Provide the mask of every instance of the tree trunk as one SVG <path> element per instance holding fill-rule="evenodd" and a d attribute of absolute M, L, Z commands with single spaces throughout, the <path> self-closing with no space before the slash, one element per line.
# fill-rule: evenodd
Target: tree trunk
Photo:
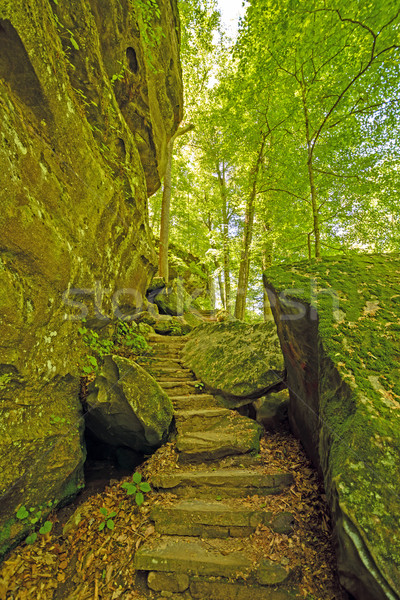
<path fill-rule="evenodd" d="M 215 283 L 213 273 L 211 273 L 208 278 L 208 285 L 209 293 L 211 308 L 213 311 L 215 308 L 216 300 L 216 296 Z"/>
<path fill-rule="evenodd" d="M 307 148 L 307 166 L 309 179 L 311 203 L 313 222 L 313 228 L 315 248 L 315 257 L 320 259 L 320 238 L 319 217 L 319 213 L 317 201 L 317 193 L 315 185 L 315 181 L 313 163 L 313 148 L 311 137 L 307 101 L 304 88 L 303 87 L 302 92 L 303 107 L 305 122 Z"/>
<path fill-rule="evenodd" d="M 172 160 L 174 143 L 176 138 L 194 129 L 194 125 L 190 124 L 177 130 L 170 140 L 167 147 L 167 161 L 164 179 L 161 214 L 160 235 L 159 262 L 158 271 L 159 276 L 164 278 L 167 284 L 169 278 L 168 265 L 169 226 L 170 222 L 170 208 L 172 188 Z"/>
<path fill-rule="evenodd" d="M 243 236 L 243 244 L 239 269 L 238 284 L 235 307 L 235 311 L 234 315 L 237 319 L 244 320 L 245 315 L 250 263 L 250 255 L 253 233 L 253 229 L 255 210 L 255 202 L 257 194 L 257 184 L 258 176 L 263 159 L 266 135 L 261 133 L 261 141 L 255 165 L 252 169 L 250 175 L 250 182 L 251 188 L 247 203 Z"/>
<path fill-rule="evenodd" d="M 311 242 L 311 237 L 313 232 L 309 232 L 307 235 L 307 239 L 308 257 L 310 261 L 312 257 Z"/>
<path fill-rule="evenodd" d="M 219 163 L 217 163 L 217 170 L 220 193 L 222 204 L 222 224 L 223 246 L 223 261 L 224 283 L 224 291 L 225 301 L 224 308 L 229 312 L 231 312 L 230 299 L 231 294 L 230 287 L 230 263 L 229 240 L 229 223 L 228 208 L 227 195 L 225 171 L 225 166 L 222 162 L 222 171 Z"/>
<path fill-rule="evenodd" d="M 225 292 L 224 285 L 222 280 L 221 273 L 222 272 L 218 271 L 218 280 L 220 297 L 223 308 L 226 309 Z"/>
<path fill-rule="evenodd" d="M 262 269 L 264 273 L 272 264 L 273 247 L 273 243 L 269 241 L 269 244 L 265 243 L 262 249 Z M 263 290 L 263 313 L 264 321 L 268 321 L 272 319 L 272 313 L 270 304 L 268 294 L 262 280 Z M 264 222 L 263 227 L 265 237 L 271 230 L 270 224 Z"/>
<path fill-rule="evenodd" d="M 238 279 L 238 284 L 235 307 L 235 311 L 234 315 L 237 319 L 244 320 L 245 314 L 248 283 L 250 262 L 250 248 L 252 240 L 255 208 L 256 188 L 256 182 L 254 182 L 250 195 L 247 202 L 243 238 L 243 248 L 241 254 Z"/>

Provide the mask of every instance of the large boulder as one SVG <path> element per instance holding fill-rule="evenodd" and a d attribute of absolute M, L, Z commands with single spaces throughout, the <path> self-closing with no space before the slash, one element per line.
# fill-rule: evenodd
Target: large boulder
<path fill-rule="evenodd" d="M 35 387 L 21 380 L 14 371 L 3 369 L 0 376 L 0 393 L 1 397 L 0 418 L 1 425 L 0 448 L 0 556 L 12 545 L 27 535 L 33 529 L 28 518 L 17 518 L 17 509 L 24 505 L 26 510 L 34 509 L 34 515 L 40 509 L 43 517 L 58 504 L 73 498 L 84 486 L 83 466 L 86 454 L 83 437 L 84 425 L 82 410 L 79 400 L 79 380 L 71 377 L 57 378 L 50 383 L 43 385 L 39 392 Z M 14 385 L 8 388 L 2 384 L 11 378 Z"/>
<path fill-rule="evenodd" d="M 340 579 L 344 587 L 358 600 L 392 600 L 400 598 L 400 372 L 399 356 L 400 304 L 400 255 L 364 255 L 366 256 L 338 257 L 271 268 L 264 277 L 285 358 L 290 398 L 289 416 L 292 428 L 301 439 L 308 453 L 323 474 L 338 542 L 338 563 Z"/>
<path fill-rule="evenodd" d="M 161 314 L 175 316 L 181 316 L 190 309 L 191 303 L 191 296 L 186 291 L 181 280 L 179 279 L 174 279 L 168 286 L 161 289 L 157 289 L 150 294 L 151 299 L 158 307 Z"/>
<path fill-rule="evenodd" d="M 238 321 L 233 322 L 207 323 L 194 330 L 190 335 L 189 340 L 185 347 L 183 356 L 185 365 L 195 373 L 197 378 L 203 382 L 210 391 L 220 394 L 231 408 L 237 407 L 249 403 L 249 400 L 259 397 L 282 382 L 284 371 L 284 362 L 277 335 L 275 325 L 270 322 L 251 325 Z"/>
<path fill-rule="evenodd" d="M 162 335 L 166 335 L 179 336 L 188 334 L 192 329 L 191 325 L 189 325 L 183 317 L 179 316 L 175 317 L 168 315 L 159 315 L 154 325 L 155 332 Z"/>
<path fill-rule="evenodd" d="M 91 386 L 86 401 L 87 411 L 85 416 L 86 425 L 96 438 L 112 446 L 130 448 L 137 452 L 150 453 L 160 446 L 167 438 L 173 415 L 172 403 L 169 397 L 159 385 L 144 369 L 134 362 L 122 357 L 107 355 L 100 372 Z"/>
<path fill-rule="evenodd" d="M 168 143 L 182 117 L 182 88 L 179 55 L 179 18 L 175 0 L 160 0 L 143 15 L 145 4 L 125 0 L 56 2 L 52 0 L 17 0 L 0 3 L 0 174 L 1 203 L 0 228 L 0 376 L 5 376 L 0 387 L 0 395 L 21 400 L 2 402 L 0 425 L 1 454 L 17 465 L 24 460 L 22 420 L 25 424 L 32 477 L 21 488 L 18 468 L 7 470 L 7 513 L 0 517 L 3 526 L 14 509 L 27 498 L 33 509 L 35 498 L 41 499 L 34 482 L 47 481 L 48 462 L 58 464 L 68 461 L 70 470 L 59 467 L 59 486 L 48 485 L 48 494 L 58 501 L 69 496 L 68 479 L 85 457 L 78 442 L 65 444 L 60 461 L 55 451 L 48 452 L 46 423 L 48 412 L 47 393 L 61 376 L 77 376 L 88 352 L 79 337 L 80 318 L 102 320 L 141 306 L 143 295 L 156 268 L 156 256 L 147 217 L 147 197 L 159 186 L 165 170 Z M 71 421 L 66 405 L 78 402 L 78 390 L 60 386 L 54 399 Z M 59 436 L 78 440 L 80 433 L 59 425 Z M 29 431 L 38 432 L 38 443 L 33 451 Z M 11 527 L 9 544 L 17 535 Z M 12 440 L 19 444 L 17 453 Z"/>

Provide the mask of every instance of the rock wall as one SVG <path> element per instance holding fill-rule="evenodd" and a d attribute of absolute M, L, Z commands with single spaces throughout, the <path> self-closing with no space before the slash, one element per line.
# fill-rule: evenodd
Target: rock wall
<path fill-rule="evenodd" d="M 326 259 L 319 262 L 305 262 L 268 269 L 264 277 L 285 358 L 290 396 L 289 418 L 293 429 L 301 439 L 308 453 L 323 474 L 327 496 L 331 507 L 338 547 L 338 564 L 341 583 L 358 600 L 392 600 L 400 598 L 400 359 L 398 336 L 400 327 L 400 255 L 367 255 Z"/>
<path fill-rule="evenodd" d="M 124 306 L 138 306 L 155 268 L 156 258 L 147 219 L 147 196 L 158 188 L 165 166 L 167 144 L 182 117 L 182 89 L 179 56 L 179 19 L 175 0 L 142 1 L 122 0 L 73 0 L 67 3 L 54 0 L 4 0 L 0 6 L 0 392 L 0 470 L 2 474 L 0 485 L 0 552 L 27 530 L 27 522 L 14 516 L 20 504 L 33 508 L 71 496 L 81 487 L 83 461 L 81 412 L 78 397 L 78 379 L 82 357 L 87 352 L 77 334 L 81 316 L 98 318 Z"/>

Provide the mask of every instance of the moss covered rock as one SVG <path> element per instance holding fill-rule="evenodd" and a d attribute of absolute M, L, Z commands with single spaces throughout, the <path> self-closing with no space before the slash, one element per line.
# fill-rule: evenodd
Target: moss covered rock
<path fill-rule="evenodd" d="M 7 467 L 7 496 L 0 501 L 9 516 L 19 504 L 49 495 L 58 501 L 71 494 L 69 486 L 84 455 L 78 443 L 80 429 L 59 428 L 60 439 L 72 437 L 76 442 L 65 444 L 60 460 L 47 446 L 53 435 L 46 427 L 48 411 L 45 391 L 69 374 L 77 376 L 88 352 L 78 337 L 79 320 L 84 316 L 99 320 L 139 307 L 148 283 L 155 270 L 156 257 L 147 219 L 147 196 L 158 188 L 165 169 L 167 144 L 182 118 L 182 89 L 179 55 L 179 19 L 175 0 L 136 3 L 129 0 L 55 2 L 51 0 L 17 0 L 0 4 L 0 141 L 1 204 L 0 225 L 0 377 L 4 375 L 0 393 L 21 403 L 2 401 L 0 427 L 1 453 L 16 465 Z M 68 406 L 78 404 L 78 390 L 60 386 L 54 399 L 70 420 Z M 35 482 L 48 482 L 48 465 L 58 465 L 57 483 L 48 485 L 46 493 L 38 492 Z M 28 480 L 17 469 L 19 462 L 31 465 Z M 4 547 L 19 535 L 12 527 Z M 36 445 L 30 438 L 31 432 L 38 436 Z M 8 374 L 13 372 L 19 383 L 9 379 Z M 15 453 L 14 438 L 20 446 Z M 21 432 L 23 418 L 26 432 Z"/>
<path fill-rule="evenodd" d="M 284 364 L 274 323 L 262 323 L 254 325 L 249 325 L 240 321 L 232 322 L 208 323 L 199 327 L 192 332 L 184 350 L 184 364 L 195 373 L 197 378 L 205 384 L 208 389 L 225 397 L 231 407 L 236 407 L 249 402 L 249 398 L 256 398 L 281 382 L 283 377 Z"/>
<path fill-rule="evenodd" d="M 18 508 L 23 506 L 36 512 L 41 509 L 43 519 L 58 504 L 74 497 L 84 486 L 83 467 L 86 454 L 83 438 L 84 424 L 82 409 L 78 399 L 79 387 L 79 380 L 69 377 L 56 379 L 39 390 L 10 371 L 4 372 L 0 376 L 0 393 L 1 397 L 0 416 L 2 432 L 0 438 L 0 557 L 11 546 L 31 532 L 33 528 L 28 519 L 19 519 L 16 515 Z M 7 388 L 1 383 L 8 379 Z"/>
<path fill-rule="evenodd" d="M 138 452 L 148 453 L 155 450 L 167 438 L 173 414 L 172 402 L 169 397 L 153 378 L 144 369 L 134 362 L 121 357 L 108 355 L 104 358 L 104 363 L 100 372 L 91 386 L 86 402 L 87 406 L 87 412 L 85 416 L 87 426 L 96 438 L 115 447 L 124 446 Z"/>
<path fill-rule="evenodd" d="M 161 314 L 175 316 L 181 316 L 190 309 L 191 303 L 191 296 L 186 291 L 181 280 L 179 279 L 175 279 L 167 286 L 158 291 L 158 289 L 153 292 L 151 296 L 152 300 L 158 307 Z"/>
<path fill-rule="evenodd" d="M 334 258 L 270 268 L 264 276 L 276 322 L 288 372 L 288 385 L 291 395 L 289 417 L 293 428 L 301 438 L 308 452 L 323 473 L 338 540 L 338 559 L 341 582 L 354 597 L 360 600 L 399 599 L 400 581 L 400 353 L 399 347 L 400 309 L 400 255 L 366 255 Z"/>
<path fill-rule="evenodd" d="M 180 316 L 160 315 L 154 325 L 155 332 L 161 335 L 176 336 L 186 335 L 191 332 L 192 326 L 188 324 L 184 318 Z"/>

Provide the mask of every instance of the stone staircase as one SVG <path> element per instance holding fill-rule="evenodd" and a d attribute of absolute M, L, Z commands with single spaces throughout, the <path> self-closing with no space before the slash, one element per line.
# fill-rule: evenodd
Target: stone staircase
<path fill-rule="evenodd" d="M 252 539 L 260 525 L 276 532 L 290 534 L 293 529 L 293 516 L 288 513 L 272 514 L 268 509 L 268 495 L 282 493 L 294 482 L 290 473 L 268 474 L 258 458 L 259 442 L 262 431 L 257 423 L 222 406 L 214 396 L 202 392 L 191 371 L 182 367 L 181 354 L 186 338 L 155 335 L 149 339 L 155 353 L 147 369 L 167 392 L 173 403 L 175 414 L 178 462 L 171 471 L 156 474 L 149 480 L 153 488 L 158 491 L 160 499 L 152 508 L 151 515 L 156 533 L 135 554 L 135 569 L 147 573 L 148 598 L 220 600 L 287 600 L 301 597 L 295 587 L 297 574 L 290 571 L 284 558 L 283 563 L 267 560 L 260 552 Z M 250 498 L 260 498 L 264 500 L 263 508 L 253 505 Z"/>

